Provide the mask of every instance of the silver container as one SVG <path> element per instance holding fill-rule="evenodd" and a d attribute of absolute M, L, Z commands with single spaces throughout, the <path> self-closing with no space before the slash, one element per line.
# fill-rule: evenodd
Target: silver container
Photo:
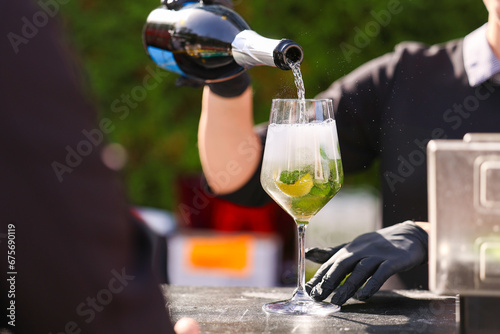
<path fill-rule="evenodd" d="M 500 134 L 467 134 L 463 140 L 431 140 L 427 146 L 428 166 L 429 219 L 431 230 L 429 237 L 429 280 L 430 288 L 434 293 L 467 296 L 500 296 Z"/>

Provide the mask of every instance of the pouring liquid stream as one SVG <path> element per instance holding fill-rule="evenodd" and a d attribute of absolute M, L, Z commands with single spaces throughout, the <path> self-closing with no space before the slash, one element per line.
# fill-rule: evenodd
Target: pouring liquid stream
<path fill-rule="evenodd" d="M 291 68 L 294 78 L 295 84 L 297 88 L 297 95 L 299 100 L 301 100 L 299 103 L 299 123 L 305 123 L 305 89 L 303 80 L 300 68 L 300 62 L 294 62 L 287 58 L 287 65 Z"/>

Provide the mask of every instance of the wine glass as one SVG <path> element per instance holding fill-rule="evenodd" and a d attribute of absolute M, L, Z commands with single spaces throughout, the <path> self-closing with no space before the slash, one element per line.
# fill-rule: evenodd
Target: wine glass
<path fill-rule="evenodd" d="M 328 99 L 273 99 L 261 172 L 261 182 L 264 189 L 296 222 L 298 231 L 298 278 L 297 287 L 290 300 L 281 301 L 265 304 L 262 310 L 272 313 L 313 315 L 326 315 L 339 311 L 341 307 L 330 303 L 314 301 L 305 291 L 305 256 L 304 252 L 305 230 L 311 219 L 340 189 L 343 179 L 343 172 L 337 134 L 336 125 L 334 118 L 332 101 Z"/>

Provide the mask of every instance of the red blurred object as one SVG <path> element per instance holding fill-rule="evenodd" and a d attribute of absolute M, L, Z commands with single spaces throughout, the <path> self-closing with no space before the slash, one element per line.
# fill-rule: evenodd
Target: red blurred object
<path fill-rule="evenodd" d="M 179 178 L 177 185 L 178 204 L 175 211 L 181 224 L 188 228 L 204 228 L 222 231 L 234 231 L 278 232 L 288 227 L 294 232 L 295 226 L 292 218 L 285 212 L 273 201 L 261 207 L 249 207 L 238 205 L 228 201 L 216 197 L 206 189 L 206 185 L 201 175 L 197 174 L 193 175 L 186 175 Z"/>
<path fill-rule="evenodd" d="M 178 203 L 175 212 L 181 225 L 188 229 L 208 229 L 217 231 L 271 233 L 279 236 L 283 243 L 283 262 L 295 260 L 295 234 L 296 226 L 292 218 L 272 200 L 267 204 L 261 207 L 249 207 L 238 205 L 216 197 L 207 190 L 202 175 L 196 174 L 194 175 L 186 175 L 179 178 L 177 191 Z"/>
<path fill-rule="evenodd" d="M 275 206 L 270 204 L 260 207 L 249 207 L 239 206 L 227 201 L 218 199 L 213 199 L 212 217 L 211 215 L 212 220 L 211 224 L 213 229 L 221 231 L 251 231 L 267 233 L 274 233 L 279 231 L 277 224 L 279 213 Z"/>

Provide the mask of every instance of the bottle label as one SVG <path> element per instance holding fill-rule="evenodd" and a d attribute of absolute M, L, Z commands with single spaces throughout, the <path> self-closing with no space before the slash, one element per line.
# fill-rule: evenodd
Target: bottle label
<path fill-rule="evenodd" d="M 156 64 L 160 67 L 172 72 L 185 76 L 184 72 L 179 68 L 175 60 L 172 52 L 160 49 L 152 46 L 148 46 L 147 48 L 149 55 Z"/>
<path fill-rule="evenodd" d="M 271 39 L 263 37 L 252 30 L 243 30 L 242 32 L 238 33 L 232 43 L 232 49 L 233 57 L 237 64 L 247 69 L 251 67 L 264 65 L 269 66 L 276 66 L 274 60 L 273 53 L 280 41 L 280 40 Z"/>

